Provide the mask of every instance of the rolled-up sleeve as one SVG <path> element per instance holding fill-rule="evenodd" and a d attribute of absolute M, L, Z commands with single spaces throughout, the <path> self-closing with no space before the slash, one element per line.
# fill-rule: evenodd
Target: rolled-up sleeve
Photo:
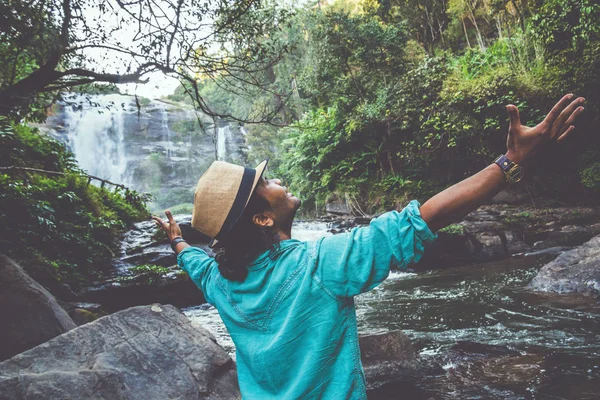
<path fill-rule="evenodd" d="M 188 273 L 193 282 L 201 289 L 207 302 L 212 304 L 211 296 L 212 286 L 218 267 L 217 263 L 212 257 L 208 256 L 206 252 L 199 248 L 195 247 L 187 247 L 180 252 L 177 257 L 177 261 L 180 268 Z"/>
<path fill-rule="evenodd" d="M 404 268 L 412 262 L 416 262 L 421 258 L 426 244 L 432 241 L 437 237 L 428 227 L 425 221 L 421 218 L 418 201 L 413 201 L 400 212 L 394 211 L 388 212 L 375 219 L 366 227 L 356 228 L 347 233 L 323 238 L 317 245 L 317 258 L 314 271 L 315 277 L 329 293 L 339 297 L 350 297 L 369 290 L 380 284 L 388 275 L 392 267 Z"/>

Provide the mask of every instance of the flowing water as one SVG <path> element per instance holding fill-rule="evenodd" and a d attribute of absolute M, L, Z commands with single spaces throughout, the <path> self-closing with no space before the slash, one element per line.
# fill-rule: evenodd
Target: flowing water
<path fill-rule="evenodd" d="M 129 102 L 125 103 L 121 95 L 96 96 L 92 101 L 86 100 L 84 96 L 78 96 L 72 100 L 78 105 L 65 108 L 64 129 L 71 134 L 66 136 L 66 143 L 73 152 L 80 167 L 92 175 L 127 185 L 131 183 L 127 168 L 127 159 L 124 144 L 125 139 L 124 130 L 124 115 Z"/>
<path fill-rule="evenodd" d="M 379 287 L 356 298 L 359 333 L 372 334 L 401 330 L 411 338 L 427 369 L 409 382 L 403 381 L 382 391 L 372 393 L 371 398 L 379 399 L 600 399 L 600 306 L 589 299 L 580 297 L 538 296 L 524 289 L 540 267 L 551 260 L 552 256 L 542 255 L 517 258 L 421 273 L 395 272 Z M 193 322 L 210 330 L 231 355 L 236 350 L 214 307 L 204 305 L 183 310 Z M 308 230 L 306 240 L 315 239 L 323 229 Z M 297 232 L 302 235 L 310 224 L 297 225 Z"/>

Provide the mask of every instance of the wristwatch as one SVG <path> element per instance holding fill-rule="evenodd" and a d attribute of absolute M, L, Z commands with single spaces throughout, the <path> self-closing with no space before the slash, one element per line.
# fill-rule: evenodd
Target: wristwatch
<path fill-rule="evenodd" d="M 501 168 L 504 173 L 506 181 L 511 184 L 516 183 L 522 180 L 524 171 L 522 167 L 516 163 L 511 161 L 506 155 L 500 155 L 494 162 Z"/>

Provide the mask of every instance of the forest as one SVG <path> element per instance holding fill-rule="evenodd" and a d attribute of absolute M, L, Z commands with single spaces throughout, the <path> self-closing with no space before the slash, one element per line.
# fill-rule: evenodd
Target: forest
<path fill-rule="evenodd" d="M 322 213 L 326 202 L 343 199 L 359 214 L 371 214 L 395 208 L 414 198 L 421 200 L 483 168 L 504 152 L 508 121 L 504 106 L 515 103 L 525 122 L 535 125 L 562 94 L 572 92 L 587 99 L 586 112 L 578 124 L 576 133 L 562 148 L 548 150 L 517 189 L 526 193 L 534 204 L 597 204 L 600 187 L 600 6 L 595 0 L 347 0 L 292 3 L 254 0 L 203 2 L 193 0 L 155 1 L 0 1 L 0 214 L 0 242 L 10 255 L 34 265 L 52 265 L 51 275 L 75 283 L 93 278 L 99 262 L 114 253 L 116 236 L 127 224 L 147 217 L 144 195 L 130 190 L 91 186 L 67 149 L 38 132 L 35 124 L 45 119 L 56 101 L 67 101 L 66 93 L 98 93 L 117 90 L 121 84 L 147 82 L 151 73 L 163 73 L 178 79 L 180 84 L 168 100 L 186 102 L 215 120 L 237 121 L 248 129 L 248 165 L 270 157 L 270 175 L 280 176 L 304 202 L 304 213 Z M 26 167 L 56 172 L 62 175 L 34 172 Z M 42 281 L 47 272 L 31 273 Z"/>
<path fill-rule="evenodd" d="M 586 0 L 501 1 L 475 0 L 405 0 L 401 1 L 350 1 L 322 2 L 296 11 L 278 36 L 291 49 L 266 72 L 272 93 L 254 92 L 246 85 L 232 90 L 224 76 L 203 80 L 200 90 L 209 105 L 219 111 L 232 110 L 241 118 L 252 118 L 266 108 L 279 110 L 271 124 L 249 124 L 252 163 L 269 156 L 278 174 L 306 201 L 305 210 L 320 210 L 327 201 L 338 198 L 353 204 L 356 211 L 370 213 L 400 206 L 412 198 L 423 199 L 481 169 L 504 151 L 508 120 L 504 106 L 515 103 L 526 123 L 537 124 L 562 93 L 572 92 L 587 98 L 587 113 L 577 127 L 577 134 L 563 149 L 553 149 L 529 171 L 527 181 L 518 188 L 539 203 L 597 203 L 600 185 L 599 138 L 600 4 Z"/>

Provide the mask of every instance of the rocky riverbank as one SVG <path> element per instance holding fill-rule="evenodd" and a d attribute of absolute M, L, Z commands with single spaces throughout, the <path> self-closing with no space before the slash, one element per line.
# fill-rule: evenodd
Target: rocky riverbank
<path fill-rule="evenodd" d="M 559 253 L 581 244 L 600 233 L 600 209 L 587 207 L 555 207 L 537 208 L 529 206 L 501 204 L 483 206 L 466 216 L 464 220 L 438 232 L 439 238 L 426 252 L 418 267 L 419 269 L 430 268 L 434 269 L 484 261 L 498 260 L 516 255 L 543 252 Z M 355 217 L 343 214 L 337 206 L 336 213 L 325 218 L 332 226 L 334 233 L 342 232 L 368 223 L 370 217 Z"/>
<path fill-rule="evenodd" d="M 115 274 L 97 290 L 98 299 L 91 289 L 79 295 L 79 300 L 100 300 L 95 304 L 76 303 L 60 304 L 68 310 L 68 316 L 51 295 L 29 278 L 16 263 L 3 256 L 1 272 L 3 285 L 4 322 L 11 328 L 4 332 L 2 347 L 4 362 L 0 362 L 0 397 L 9 399 L 26 398 L 70 398 L 74 392 L 83 397 L 120 398 L 145 397 L 151 399 L 178 396 L 201 399 L 240 397 L 234 362 L 207 331 L 193 324 L 173 306 L 154 304 L 159 297 L 176 304 L 181 301 L 198 304 L 204 301 L 199 290 L 171 264 L 175 259 L 167 244 L 160 240 L 149 221 L 137 225 L 123 238 L 123 256 L 115 260 L 115 268 L 122 268 L 121 275 Z M 592 299 L 600 298 L 600 233 L 579 247 L 567 250 L 598 231 L 598 210 L 581 208 L 539 210 L 506 206 L 487 206 L 479 209 L 464 221 L 440 233 L 438 261 L 430 259 L 427 267 L 440 267 L 439 262 L 461 262 L 468 260 L 502 258 L 517 254 L 549 250 L 562 254 L 541 269 L 528 288 L 531 292 L 542 291 L 545 296 L 586 296 Z M 441 359 L 423 359 L 402 332 L 389 332 L 385 334 L 362 336 L 360 342 L 370 399 L 386 399 L 399 391 L 414 390 L 414 378 L 421 376 L 447 376 L 441 362 L 453 357 L 481 369 L 477 379 L 498 382 L 499 377 L 506 377 L 506 386 L 514 379 L 529 379 L 540 372 L 543 356 L 533 353 L 524 355 L 503 347 L 486 347 L 476 343 L 460 343 Z M 332 221 L 329 229 L 345 230 L 367 221 L 345 218 Z M 127 272 L 136 266 L 130 261 L 157 262 L 156 266 L 168 270 Z M 185 218 L 180 218 L 185 234 L 191 242 L 204 247 L 206 238 L 195 236 Z M 112 312 L 122 308 L 126 310 L 101 317 L 105 311 Z M 149 305 L 127 308 L 132 302 Z M 566 301 L 561 306 L 572 304 L 576 307 L 578 303 Z M 187 298 L 186 292 L 201 297 Z M 180 287 L 186 281 L 188 288 Z"/>
<path fill-rule="evenodd" d="M 75 398 L 124 399 L 157 399 L 174 398 L 197 399 L 241 399 L 235 363 L 210 333 L 200 326 L 195 326 L 174 306 L 157 304 L 129 308 L 91 321 L 83 321 L 78 328 L 50 294 L 24 273 L 16 263 L 2 255 L 0 269 L 3 284 L 2 299 L 2 316 L 9 329 L 3 331 L 11 333 L 0 342 L 0 399 L 60 399 Z M 386 393 L 387 387 L 394 382 L 407 381 L 424 368 L 408 338 L 402 332 L 391 332 L 386 334 L 361 337 L 360 343 L 369 389 L 372 393 Z M 13 311 L 15 305 L 22 307 Z"/>
<path fill-rule="evenodd" d="M 497 260 L 513 256 L 543 252 L 558 254 L 579 245 L 600 233 L 600 209 L 581 207 L 561 207 L 537 209 L 533 207 L 506 205 L 486 205 L 471 213 L 462 221 L 439 232 L 439 238 L 426 252 L 421 262 L 411 267 L 416 270 L 437 269 L 477 262 Z M 113 260 L 114 274 L 79 292 L 78 301 L 98 303 L 109 313 L 129 307 L 157 302 L 172 304 L 181 307 L 201 304 L 204 300 L 202 294 L 189 278 L 176 267 L 176 258 L 161 232 L 158 232 L 153 222 L 147 221 L 136 224 L 122 237 L 121 255 Z M 355 217 L 338 213 L 328 215 L 318 221 L 327 223 L 329 233 L 337 234 L 369 223 L 371 217 Z M 207 237 L 191 228 L 191 216 L 175 216 L 187 241 L 211 253 Z"/>

